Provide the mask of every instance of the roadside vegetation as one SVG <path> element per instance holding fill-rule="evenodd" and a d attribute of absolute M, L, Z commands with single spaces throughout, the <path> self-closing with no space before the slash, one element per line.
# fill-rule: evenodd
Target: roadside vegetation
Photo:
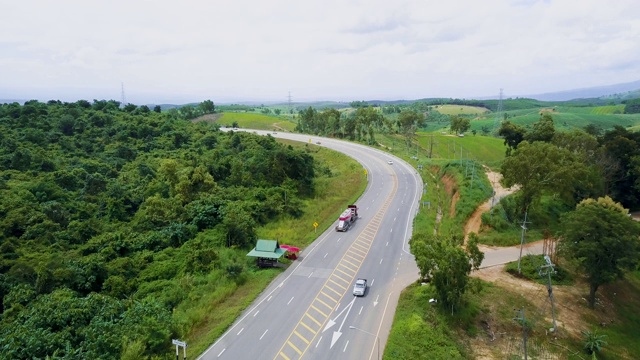
<path fill-rule="evenodd" d="M 259 270 L 246 254 L 260 237 L 304 247 L 315 238 L 313 223 L 318 221 L 320 229 L 328 227 L 345 205 L 359 197 L 367 183 L 361 167 L 347 157 L 310 144 L 277 142 L 273 137 L 240 132 L 220 132 L 216 124 L 205 122 L 191 123 L 177 111 L 159 112 L 109 101 L 67 103 L 30 101 L 24 104 L 0 105 L 0 312 L 0 345 L 4 357 L 15 359 L 52 358 L 130 359 L 165 358 L 171 355 L 171 339 L 178 338 L 187 341 L 192 352 L 202 351 L 217 338 L 281 270 Z M 350 183 L 349 192 L 337 184 Z"/>
<path fill-rule="evenodd" d="M 586 341 L 599 359 L 631 358 L 640 351 L 640 318 L 636 315 L 640 297 L 638 229 L 624 210 L 640 208 L 640 135 L 630 130 L 640 123 L 640 101 L 614 99 L 551 103 L 525 99 L 506 99 L 499 114 L 497 100 L 428 99 L 423 101 L 370 104 L 364 101 L 298 106 L 216 106 L 210 101 L 167 109 L 104 101 L 65 103 L 59 101 L 0 104 L 0 347 L 9 358 L 94 358 L 153 359 L 170 358 L 172 337 L 187 340 L 192 354 L 201 352 L 218 337 L 281 271 L 277 269 L 258 270 L 246 254 L 260 237 L 305 248 L 316 237 L 312 223 L 325 230 L 345 206 L 359 197 L 367 183 L 361 167 L 346 157 L 314 145 L 281 141 L 244 132 L 220 132 L 220 126 L 299 132 L 365 143 L 401 157 L 417 167 L 426 185 L 412 241 L 425 285 L 417 283 L 403 292 L 384 358 L 470 358 L 477 356 L 475 343 L 493 357 L 519 356 L 518 339 L 503 335 L 523 332 L 512 309 L 530 309 L 526 324 L 538 354 L 551 353 L 563 358 L 584 358 Z M 576 320 L 562 325 L 558 336 L 550 337 L 546 287 L 532 274 L 540 259 L 527 263 L 525 277 L 531 279 L 531 293 L 468 277 L 480 260 L 476 244 L 510 245 L 519 243 L 525 213 L 528 222 L 527 241 L 551 237 L 574 239 L 572 247 L 560 246 L 558 269 L 566 269 L 565 279 L 556 279 L 562 306 L 557 316 Z M 520 190 L 483 215 L 481 231 L 470 236 L 465 248 L 463 226 L 478 206 L 493 196 L 483 165 L 502 170 L 504 186 L 518 185 Z M 582 223 L 598 225 L 597 218 L 608 219 L 595 238 Z M 625 240 L 624 251 L 602 251 L 616 242 L 608 233 Z M 457 262 L 438 262 L 435 254 L 444 252 Z M 600 254 L 607 254 L 608 267 L 602 267 Z"/>

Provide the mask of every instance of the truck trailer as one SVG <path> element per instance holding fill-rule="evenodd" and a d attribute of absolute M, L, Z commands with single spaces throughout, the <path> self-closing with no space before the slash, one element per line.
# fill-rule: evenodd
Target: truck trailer
<path fill-rule="evenodd" d="M 347 231 L 352 224 L 357 220 L 358 216 L 358 209 L 356 205 L 348 205 L 347 209 L 340 215 L 338 224 L 336 227 L 336 231 Z"/>

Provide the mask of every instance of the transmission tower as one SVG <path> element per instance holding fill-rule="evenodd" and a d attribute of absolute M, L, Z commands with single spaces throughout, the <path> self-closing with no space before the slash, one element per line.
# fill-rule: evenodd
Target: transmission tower
<path fill-rule="evenodd" d="M 494 133 L 497 132 L 497 129 L 499 125 L 500 125 L 502 121 L 501 116 L 502 118 L 503 106 L 503 90 L 501 87 L 500 91 L 498 104 L 495 116 L 494 123 Z"/>
<path fill-rule="evenodd" d="M 124 107 L 126 104 L 126 100 L 124 87 L 124 83 L 122 81 L 121 83 L 121 107 Z"/>

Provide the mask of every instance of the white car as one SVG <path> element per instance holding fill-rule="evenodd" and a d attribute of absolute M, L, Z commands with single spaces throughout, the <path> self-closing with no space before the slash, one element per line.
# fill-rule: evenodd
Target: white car
<path fill-rule="evenodd" d="M 367 281 L 366 279 L 358 278 L 354 286 L 353 293 L 354 296 L 364 296 L 367 288 Z"/>
<path fill-rule="evenodd" d="M 393 161 L 392 160 L 388 160 L 388 164 L 391 165 L 393 165 Z"/>

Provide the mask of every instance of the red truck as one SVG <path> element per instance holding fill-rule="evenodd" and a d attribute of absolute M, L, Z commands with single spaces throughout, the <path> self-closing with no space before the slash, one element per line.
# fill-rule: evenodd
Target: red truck
<path fill-rule="evenodd" d="M 357 220 L 358 216 L 358 207 L 355 205 L 348 205 L 347 209 L 340 215 L 338 224 L 336 227 L 336 231 L 347 231 L 350 226 Z"/>

